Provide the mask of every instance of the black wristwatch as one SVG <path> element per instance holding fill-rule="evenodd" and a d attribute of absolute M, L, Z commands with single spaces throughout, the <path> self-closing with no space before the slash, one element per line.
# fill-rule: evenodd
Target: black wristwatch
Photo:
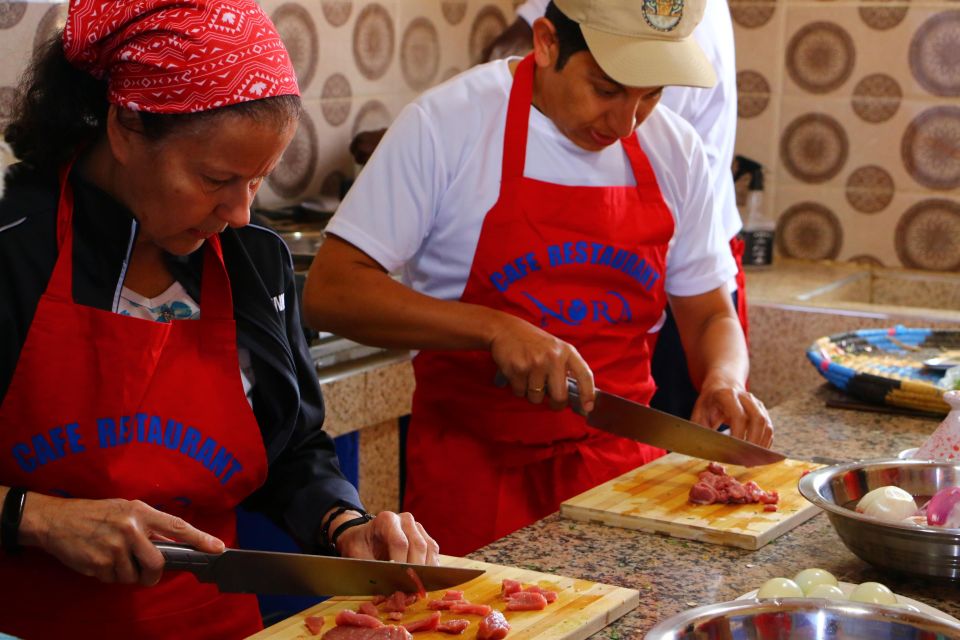
<path fill-rule="evenodd" d="M 27 489 L 20 487 L 9 488 L 3 503 L 2 511 L 0 511 L 0 545 L 7 554 L 16 555 L 20 553 L 21 549 L 18 539 L 20 525 L 24 509 Z"/>

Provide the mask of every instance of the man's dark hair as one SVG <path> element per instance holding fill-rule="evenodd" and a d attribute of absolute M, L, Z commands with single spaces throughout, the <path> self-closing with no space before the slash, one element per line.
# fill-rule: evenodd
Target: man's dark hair
<path fill-rule="evenodd" d="M 556 30 L 559 48 L 559 53 L 555 67 L 556 71 L 561 71 L 571 56 L 581 51 L 589 51 L 578 23 L 566 16 L 551 0 L 544 15 L 554 26 Z"/>

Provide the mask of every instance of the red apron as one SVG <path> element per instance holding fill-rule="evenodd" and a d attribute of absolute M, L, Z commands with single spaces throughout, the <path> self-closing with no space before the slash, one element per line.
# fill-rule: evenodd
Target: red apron
<path fill-rule="evenodd" d="M 267 466 L 260 431 L 245 397 L 240 379 L 231 293 L 218 237 L 211 237 L 205 248 L 200 319 L 165 323 L 142 320 L 75 304 L 72 295 L 73 199 L 68 166 L 61 171 L 58 223 L 59 256 L 47 289 L 39 303 L 12 380 L 0 410 L 0 483 L 47 494 L 90 499 L 139 499 L 222 539 L 228 547 L 236 546 L 235 506 L 265 481 Z M 190 573 L 170 572 L 155 587 L 107 584 L 75 572 L 40 550 L 26 548 L 21 556 L 0 558 L 0 582 L 9 591 L 0 601 L 0 630 L 26 638 L 241 638 L 262 628 L 256 600 L 253 595 L 221 595 L 213 585 L 200 584 Z"/>
<path fill-rule="evenodd" d="M 509 102 L 505 133 L 501 189 L 497 203 L 485 216 L 472 267 L 461 300 L 511 313 L 576 346 L 594 372 L 597 386 L 647 404 L 655 389 L 650 374 L 647 332 L 659 322 L 665 308 L 664 276 L 667 248 L 674 231 L 673 217 L 663 201 L 654 174 L 635 134 L 621 141 L 633 169 L 638 186 L 596 187 L 563 186 L 523 177 L 534 70 L 531 56 L 517 67 Z M 561 501 L 662 455 L 664 451 L 594 430 L 572 411 L 553 412 L 494 386 L 495 365 L 488 351 L 422 351 L 415 359 L 416 386 L 407 449 L 406 509 L 414 513 L 447 554 L 465 554 L 557 510 Z"/>
<path fill-rule="evenodd" d="M 748 330 L 749 326 L 747 302 L 746 289 L 746 283 L 742 260 L 746 243 L 738 236 L 734 236 L 730 241 L 731 252 L 736 262 L 737 268 L 736 280 L 737 288 L 737 313 L 745 338 L 746 344 L 749 345 L 749 337 Z"/>

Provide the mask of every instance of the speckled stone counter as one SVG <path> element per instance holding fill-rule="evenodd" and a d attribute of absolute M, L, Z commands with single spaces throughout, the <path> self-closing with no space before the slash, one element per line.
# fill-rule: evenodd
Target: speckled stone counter
<path fill-rule="evenodd" d="M 879 572 L 859 559 L 843 545 L 824 513 L 818 515 L 755 552 L 563 519 L 555 514 L 474 552 L 470 558 L 638 589 L 640 593 L 640 606 L 592 637 L 613 639 L 640 638 L 656 623 L 688 608 L 733 599 L 760 586 L 769 577 L 794 575 L 799 570 L 815 566 L 829 570 L 844 582 L 880 581 L 899 593 L 960 617 L 960 586 L 898 577 Z M 777 430 L 775 447 L 792 457 L 808 459 L 816 455 L 842 459 L 895 456 L 900 450 L 919 445 L 936 427 L 938 421 L 824 408 L 825 399 L 834 392 L 822 387 L 815 392 L 799 394 L 771 411 Z"/>

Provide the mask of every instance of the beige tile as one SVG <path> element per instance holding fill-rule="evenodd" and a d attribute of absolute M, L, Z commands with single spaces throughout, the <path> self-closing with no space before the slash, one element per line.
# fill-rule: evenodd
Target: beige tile
<path fill-rule="evenodd" d="M 397 420 L 394 419 L 366 428 L 360 432 L 359 461 L 359 490 L 362 501 L 367 511 L 375 514 L 383 510 L 398 511 L 400 507 L 399 500 L 399 433 Z"/>

